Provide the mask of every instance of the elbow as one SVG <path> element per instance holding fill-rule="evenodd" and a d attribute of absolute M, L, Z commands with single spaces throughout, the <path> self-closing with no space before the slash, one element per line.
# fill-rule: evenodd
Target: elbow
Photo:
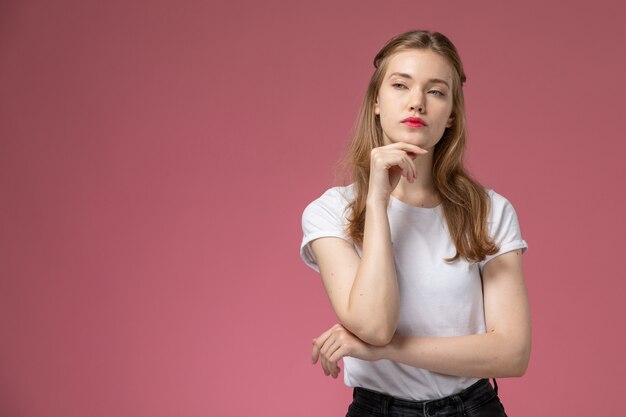
<path fill-rule="evenodd" d="M 506 371 L 502 373 L 499 377 L 508 378 L 523 377 L 526 372 L 527 368 L 527 364 L 511 362 L 506 368 Z"/>
<path fill-rule="evenodd" d="M 493 377 L 509 378 L 510 377 L 520 377 L 524 376 L 527 370 L 529 363 L 531 348 L 531 341 L 530 334 L 524 335 L 513 333 L 505 333 L 493 331 L 492 336 L 498 339 L 494 346 L 494 355 L 490 361 L 492 365 L 490 372 Z"/>
<path fill-rule="evenodd" d="M 364 324 L 360 324 L 341 321 L 341 324 L 354 334 L 357 337 L 367 344 L 374 346 L 385 346 L 389 344 L 395 334 L 396 327 L 389 324 L 372 325 L 371 323 Z"/>
<path fill-rule="evenodd" d="M 380 347 L 388 345 L 391 341 L 395 333 L 395 329 L 388 328 L 390 329 L 380 329 L 377 331 L 373 331 L 365 332 L 361 340 L 371 345 Z"/>
<path fill-rule="evenodd" d="M 514 377 L 520 377 L 524 376 L 527 370 L 529 362 L 529 352 L 524 352 L 518 359 L 516 362 L 516 366 L 514 368 Z"/>
<path fill-rule="evenodd" d="M 508 374 L 504 377 L 521 377 L 525 375 L 527 368 L 528 364 L 526 363 L 520 363 L 512 366 L 511 367 L 507 373 Z"/>
<path fill-rule="evenodd" d="M 529 362 L 530 354 L 530 347 L 525 347 L 517 349 L 512 355 L 511 353 L 509 360 L 507 361 L 509 365 L 505 377 L 520 377 L 524 376 L 527 370 Z"/>
<path fill-rule="evenodd" d="M 362 341 L 373 346 L 385 346 L 390 343 L 395 334 L 399 319 L 399 311 L 395 310 L 390 314 L 357 314 L 353 311 L 346 311 L 338 316 L 340 323 Z"/>

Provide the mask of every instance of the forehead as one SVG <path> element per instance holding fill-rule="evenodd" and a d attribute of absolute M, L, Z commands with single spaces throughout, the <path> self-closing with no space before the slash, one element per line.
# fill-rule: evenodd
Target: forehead
<path fill-rule="evenodd" d="M 401 51 L 394 54 L 390 57 L 385 74 L 385 79 L 394 73 L 401 73 L 410 75 L 413 79 L 432 79 L 434 78 L 446 80 L 451 86 L 452 80 L 453 68 L 443 57 L 429 49 L 412 49 Z"/>

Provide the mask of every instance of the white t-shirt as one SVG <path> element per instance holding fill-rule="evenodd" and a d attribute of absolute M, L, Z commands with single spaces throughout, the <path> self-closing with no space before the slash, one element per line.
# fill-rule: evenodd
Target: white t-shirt
<path fill-rule="evenodd" d="M 486 329 L 484 316 L 481 271 L 485 263 L 500 254 L 519 249 L 525 252 L 527 245 L 521 236 L 517 216 L 513 207 L 504 197 L 488 189 L 491 205 L 489 220 L 489 233 L 501 250 L 479 263 L 469 263 L 462 258 L 454 263 L 447 263 L 442 259 L 453 257 L 457 251 L 450 237 L 441 204 L 434 208 L 421 208 L 404 203 L 392 196 L 388 209 L 388 215 L 400 296 L 400 315 L 397 333 L 404 335 L 421 336 L 455 336 L 484 333 Z M 347 386 L 366 388 L 401 398 L 413 400 L 430 400 L 458 393 L 478 380 L 474 378 L 451 376 L 437 373 L 387 360 L 371 362 L 345 357 L 344 362 L 344 380 Z M 355 189 L 351 186 L 335 187 L 328 190 L 320 197 L 307 206 L 302 216 L 303 238 L 301 248 L 301 256 L 305 263 L 319 272 L 315 257 L 310 245 L 313 240 L 323 237 L 338 237 L 353 243 L 344 233 L 347 222 L 347 205 L 353 198 Z M 361 256 L 361 248 L 355 244 L 355 250 Z"/>

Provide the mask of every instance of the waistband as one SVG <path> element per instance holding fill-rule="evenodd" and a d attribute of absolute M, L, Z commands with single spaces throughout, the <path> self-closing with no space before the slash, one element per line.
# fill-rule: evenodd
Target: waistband
<path fill-rule="evenodd" d="M 441 413 L 444 415 L 453 415 L 462 414 L 466 410 L 477 407 L 493 399 L 497 394 L 497 384 L 494 379 L 495 389 L 491 386 L 488 379 L 481 379 L 464 390 L 456 394 L 434 400 L 418 401 L 414 401 L 397 398 L 389 395 L 359 387 L 354 388 L 353 403 L 360 408 L 371 412 L 393 411 L 406 411 L 426 416 Z"/>

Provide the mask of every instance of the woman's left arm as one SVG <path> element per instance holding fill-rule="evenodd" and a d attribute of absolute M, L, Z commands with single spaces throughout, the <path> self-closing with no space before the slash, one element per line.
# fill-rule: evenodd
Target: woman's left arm
<path fill-rule="evenodd" d="M 529 359 L 531 346 L 531 333 L 530 314 L 521 261 L 522 254 L 520 249 L 497 256 L 483 266 L 483 287 L 485 316 L 487 333 L 481 334 L 446 337 L 423 337 L 395 335 L 390 344 L 380 347 L 367 345 L 341 327 L 335 326 L 314 341 L 313 354 L 313 362 L 317 361 L 318 356 L 322 356 L 322 364 L 326 373 L 335 376 L 338 372 L 337 361 L 346 355 L 366 360 L 388 359 L 434 372 L 452 375 L 485 378 L 522 376 L 526 371 Z"/>

